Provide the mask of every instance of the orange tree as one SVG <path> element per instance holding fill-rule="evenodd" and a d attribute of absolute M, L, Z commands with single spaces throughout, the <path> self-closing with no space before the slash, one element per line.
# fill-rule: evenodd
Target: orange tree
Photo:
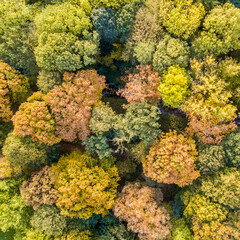
<path fill-rule="evenodd" d="M 168 133 L 163 133 L 160 140 L 156 140 L 156 142 L 151 147 L 149 153 L 147 157 L 143 159 L 143 170 L 146 176 L 151 178 L 156 181 L 170 184 L 175 183 L 182 187 L 189 184 L 200 175 L 198 171 L 195 170 L 195 162 L 197 159 L 197 153 L 196 146 L 194 140 L 188 138 L 181 134 L 178 135 L 176 131 L 171 131 Z"/>

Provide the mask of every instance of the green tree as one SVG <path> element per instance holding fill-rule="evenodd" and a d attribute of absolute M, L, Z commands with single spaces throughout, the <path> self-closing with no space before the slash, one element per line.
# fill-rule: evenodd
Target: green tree
<path fill-rule="evenodd" d="M 56 146 L 48 146 L 43 144 L 39 144 L 35 142 L 31 141 L 32 140 L 28 137 L 22 138 L 23 137 L 16 136 L 11 133 L 10 133 L 7 138 L 4 144 L 3 149 L 3 153 L 7 158 L 10 163 L 14 166 L 26 166 L 30 165 L 36 167 L 49 163 L 49 162 L 57 160 L 58 156 L 58 147 Z"/>
<path fill-rule="evenodd" d="M 240 30 L 240 10 L 229 3 L 227 3 L 222 6 L 217 6 L 213 9 L 210 12 L 206 17 L 203 24 L 204 28 L 199 37 L 197 37 L 193 43 L 193 48 L 195 52 L 204 55 L 211 54 L 215 55 L 226 54 L 231 51 L 236 50 L 240 48 L 240 42 L 239 38 Z M 221 21 L 218 20 L 221 19 Z"/>
<path fill-rule="evenodd" d="M 188 66 L 189 58 L 189 48 L 187 42 L 174 38 L 168 35 L 167 35 L 162 39 L 161 39 L 157 46 L 156 52 L 154 53 L 153 58 L 153 66 L 158 73 L 160 74 L 171 65 L 177 65 L 177 64 L 181 67 L 186 67 Z"/>
<path fill-rule="evenodd" d="M 60 210 L 54 206 L 42 205 L 38 210 L 34 212 L 33 216 L 31 218 L 31 224 L 34 229 L 39 232 L 43 234 L 45 234 L 49 236 L 60 236 L 63 234 L 65 227 L 66 229 L 67 222 L 66 218 L 64 216 L 60 215 Z"/>
<path fill-rule="evenodd" d="M 37 28 L 38 40 L 38 45 L 35 49 L 35 54 L 38 65 L 42 68 L 49 71 L 57 71 L 61 72 L 66 71 L 75 71 L 84 67 L 85 66 L 95 63 L 93 56 L 98 53 L 98 41 L 96 33 L 90 33 L 92 26 L 90 18 L 85 11 L 85 9 L 69 3 L 65 3 L 58 5 L 49 5 L 39 14 L 35 18 L 35 23 Z"/>
<path fill-rule="evenodd" d="M 65 216 L 76 217 L 87 219 L 94 214 L 99 214 L 106 215 L 111 207 L 113 206 L 117 191 L 118 181 L 119 179 L 117 169 L 114 165 L 114 159 L 112 158 L 104 159 L 100 160 L 92 157 L 85 153 L 75 151 L 70 154 L 65 156 L 62 156 L 57 164 L 53 169 L 55 172 L 56 177 L 55 187 L 58 192 L 57 206 L 61 209 L 61 214 Z"/>
<path fill-rule="evenodd" d="M 2 0 L 0 8 L 0 59 L 11 65 L 11 66 L 29 76 L 36 76 L 39 69 L 37 67 L 35 58 L 33 50 L 33 46 L 35 45 L 36 41 L 34 34 L 33 25 L 33 18 L 35 14 L 34 8 L 26 6 L 23 0 Z"/>
<path fill-rule="evenodd" d="M 0 180 L 0 229 L 4 232 L 5 232 L 11 229 L 23 230 L 28 227 L 31 213 L 31 209 L 25 204 L 19 192 L 19 186 L 25 178 L 14 178 L 12 179 Z"/>
<path fill-rule="evenodd" d="M 160 15 L 162 18 L 162 24 L 166 29 L 169 33 L 173 34 L 178 37 L 180 37 L 184 39 L 187 39 L 195 33 L 197 29 L 200 25 L 201 21 L 205 15 L 205 11 L 204 6 L 200 3 L 194 3 L 194 0 L 177 0 L 171 1 L 167 0 L 169 1 L 162 1 L 160 4 Z M 162 13 L 164 8 L 167 8 L 164 12 L 163 16 L 161 16 Z"/>
<path fill-rule="evenodd" d="M 163 101 L 165 105 L 175 108 L 179 107 L 185 100 L 187 96 L 188 90 L 189 81 L 189 77 L 186 72 L 184 68 L 181 68 L 177 65 L 175 65 L 170 67 L 165 71 L 164 72 L 159 84 L 158 89 L 160 92 Z"/>

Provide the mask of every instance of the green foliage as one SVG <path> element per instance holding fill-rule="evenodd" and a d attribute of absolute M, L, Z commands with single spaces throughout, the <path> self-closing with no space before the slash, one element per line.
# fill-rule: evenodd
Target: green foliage
<path fill-rule="evenodd" d="M 203 24 L 204 28 L 199 37 L 194 40 L 193 44 L 194 52 L 205 55 L 210 54 L 218 55 L 222 54 L 226 54 L 231 51 L 239 49 L 240 45 L 239 35 L 240 33 L 240 9 L 236 8 L 231 3 L 227 3 L 222 6 L 218 6 L 211 10 L 209 15 L 205 19 Z M 221 19 L 221 21 L 218 20 Z"/>
<path fill-rule="evenodd" d="M 215 173 L 211 176 L 208 176 L 201 180 L 201 190 L 205 195 L 206 196 L 212 199 L 212 201 L 213 201 L 228 207 L 232 209 L 237 208 L 239 208 L 240 204 L 240 197 L 239 199 L 240 191 L 240 171 L 236 168 L 225 168 L 225 169 Z"/>
<path fill-rule="evenodd" d="M 23 200 L 20 195 L 19 190 L 19 186 L 25 178 L 14 178 L 12 179 L 0 180 L 0 229 L 4 232 L 14 228 L 20 230 L 24 230 L 28 225 L 31 212 L 30 208 L 26 206 Z"/>
<path fill-rule="evenodd" d="M 214 145 L 204 145 L 202 143 L 198 149 L 198 158 L 196 162 L 196 165 L 201 174 L 205 175 L 206 174 L 211 174 L 219 170 L 225 166 L 226 166 L 226 158 L 224 150 L 222 146 Z"/>
<path fill-rule="evenodd" d="M 184 201 L 184 204 L 186 204 L 186 207 L 184 211 L 184 216 L 191 222 L 192 217 L 198 218 L 201 222 L 210 222 L 216 220 L 222 221 L 226 219 L 227 211 L 220 206 L 222 205 L 215 203 L 213 203 L 208 199 L 204 196 L 197 194 L 193 196 L 192 196 L 187 200 Z"/>
<path fill-rule="evenodd" d="M 181 67 L 186 67 L 188 66 L 189 56 L 189 48 L 187 42 L 174 38 L 168 35 L 166 35 L 163 39 L 162 38 L 157 46 L 157 49 L 153 57 L 153 65 L 156 71 L 160 74 L 171 65 L 177 65 L 177 64 Z"/>
<path fill-rule="evenodd" d="M 92 238 L 92 234 L 89 230 L 81 231 L 80 231 L 77 229 L 73 230 L 69 231 L 71 232 L 66 233 L 61 237 L 60 238 L 56 237 L 55 236 L 54 240 L 90 240 L 94 239 Z"/>
<path fill-rule="evenodd" d="M 93 8 L 98 8 L 102 6 L 114 9 L 115 10 L 122 8 L 123 6 L 129 3 L 134 2 L 134 0 L 89 0 L 90 3 Z"/>
<path fill-rule="evenodd" d="M 178 219 L 173 219 L 172 221 L 173 223 L 173 227 L 172 231 L 171 240 L 193 240 L 193 236 L 191 232 L 184 219 L 185 218 L 182 218 Z"/>
<path fill-rule="evenodd" d="M 184 102 L 188 92 L 189 78 L 184 68 L 180 68 L 177 64 L 176 66 L 170 66 L 166 72 L 165 70 L 159 84 L 158 89 L 160 91 L 162 99 L 165 105 L 175 108 L 179 108 L 180 104 Z"/>
<path fill-rule="evenodd" d="M 166 133 L 170 131 L 171 130 L 175 130 L 179 134 L 184 132 L 184 130 L 187 126 L 188 121 L 187 118 L 182 117 L 173 115 L 173 114 L 166 113 L 161 115 L 160 120 L 161 130 Z"/>
<path fill-rule="evenodd" d="M 153 41 L 149 41 L 147 42 L 138 42 L 135 47 L 134 50 L 134 55 L 140 64 L 144 65 L 152 63 L 153 55 L 156 49 L 156 43 L 152 42 Z"/>
<path fill-rule="evenodd" d="M 61 215 L 60 214 L 60 210 L 58 209 L 54 206 L 42 205 L 38 210 L 34 212 L 34 214 L 31 218 L 31 224 L 35 230 L 43 234 L 45 234 L 49 236 L 61 236 L 63 233 L 67 223 L 65 217 Z"/>
<path fill-rule="evenodd" d="M 35 50 L 36 59 L 39 66 L 49 71 L 75 71 L 91 64 L 95 63 L 93 56 L 98 53 L 98 41 L 96 33 L 91 34 L 89 31 L 93 27 L 89 16 L 85 13 L 84 9 L 69 3 L 64 3 L 59 5 L 49 5 L 39 14 L 35 18 L 35 23 L 37 28 L 38 38 L 38 45 Z"/>
<path fill-rule="evenodd" d="M 115 17 L 114 19 L 115 13 L 112 9 L 106 8 L 100 7 L 102 8 L 94 9 L 93 9 L 91 17 L 93 22 L 93 25 L 96 29 L 98 33 L 103 41 L 111 44 L 115 42 L 119 33 L 118 32 L 116 28 Z"/>
<path fill-rule="evenodd" d="M 61 214 L 65 216 L 76 217 L 87 219 L 93 215 L 93 213 L 105 215 L 107 214 L 109 209 L 113 206 L 117 191 L 118 181 L 119 179 L 117 169 L 114 165 L 115 158 L 102 159 L 102 160 L 94 158 L 85 153 L 75 151 L 66 156 L 62 156 L 57 164 L 53 169 L 55 172 L 56 177 L 55 187 L 58 191 L 58 196 L 57 205 L 61 210 Z"/>
<path fill-rule="evenodd" d="M 33 51 L 33 47 L 36 41 L 33 31 L 33 26 L 32 21 L 35 14 L 34 8 L 26 6 L 22 0 L 2 0 L 0 7 L 0 59 L 11 65 L 11 66 L 29 76 L 34 76 L 38 73 L 38 69 Z"/>
<path fill-rule="evenodd" d="M 62 83 L 61 74 L 58 72 L 52 72 L 45 70 L 41 70 L 39 73 L 37 80 L 37 85 L 40 90 L 45 94 L 49 92 L 55 85 L 60 85 Z"/>
<path fill-rule="evenodd" d="M 223 146 L 226 153 L 226 156 L 227 158 L 229 166 L 240 167 L 240 130 L 238 129 L 234 132 L 233 132 L 226 136 L 222 143 Z"/>
<path fill-rule="evenodd" d="M 13 124 L 12 126 L 11 122 L 6 122 L 8 123 L 0 121 L 0 155 L 2 152 L 2 148 L 4 144 L 5 140 L 10 132 L 13 130 Z"/>
<path fill-rule="evenodd" d="M 25 233 L 25 236 L 22 237 L 21 240 L 51 240 L 52 238 L 35 230 L 33 229 L 27 229 Z M 15 238 L 13 239 L 15 240 Z"/>
<path fill-rule="evenodd" d="M 92 154 L 97 153 L 98 157 L 101 159 L 106 158 L 111 156 L 111 154 L 113 151 L 109 146 L 108 142 L 108 138 L 106 136 L 102 135 L 98 135 L 96 136 L 92 136 L 84 141 L 83 142 L 84 146 L 85 144 L 86 151 Z"/>
<path fill-rule="evenodd" d="M 169 1 L 162 1 L 165 3 L 160 4 L 160 15 L 162 11 L 162 7 L 167 7 L 166 12 L 163 17 L 163 25 L 169 33 L 174 34 L 175 36 L 187 39 L 192 35 L 195 33 L 201 22 L 201 21 L 205 14 L 204 6 L 200 3 L 193 3 L 193 0 L 176 0 L 172 1 L 172 2 L 168 0 Z"/>
<path fill-rule="evenodd" d="M 10 163 L 16 166 L 25 166 L 30 165 L 36 167 L 40 167 L 38 166 L 44 165 L 55 160 L 57 160 L 58 147 L 56 146 L 51 147 L 43 144 L 39 144 L 32 141 L 27 137 L 24 138 L 16 136 L 11 133 L 10 133 L 7 138 L 4 144 L 3 149 L 3 153 L 7 158 Z"/>
<path fill-rule="evenodd" d="M 122 159 L 117 161 L 116 166 L 117 167 L 120 178 L 123 179 L 130 180 L 133 176 L 137 169 L 137 165 L 136 164 L 132 159 L 126 158 L 127 159 Z"/>
<path fill-rule="evenodd" d="M 116 24 L 118 31 L 121 35 L 121 39 L 120 37 L 121 42 L 125 42 L 128 38 L 133 28 L 134 20 L 135 20 L 135 16 L 138 10 L 143 3 L 141 0 L 137 1 L 134 1 L 124 6 L 117 12 L 116 17 Z"/>

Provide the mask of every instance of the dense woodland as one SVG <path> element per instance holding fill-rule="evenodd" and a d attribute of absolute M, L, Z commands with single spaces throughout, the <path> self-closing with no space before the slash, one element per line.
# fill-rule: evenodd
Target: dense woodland
<path fill-rule="evenodd" d="M 0 0 L 0 240 L 240 240 L 240 119 L 238 115 L 240 108 L 240 0 L 39 0 Z"/>

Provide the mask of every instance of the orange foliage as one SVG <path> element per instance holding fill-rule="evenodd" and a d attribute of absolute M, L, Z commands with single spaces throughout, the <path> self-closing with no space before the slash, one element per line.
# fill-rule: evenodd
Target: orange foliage
<path fill-rule="evenodd" d="M 157 205 L 162 201 L 163 197 L 161 190 L 142 185 L 141 183 L 136 183 L 134 184 L 129 184 L 124 187 L 121 193 L 115 203 L 113 207 L 113 212 L 120 220 L 127 221 L 128 228 L 134 232 L 138 233 L 139 239 L 146 240 L 165 239 L 169 237 L 171 233 L 172 226 L 170 220 L 170 216 L 167 210 L 164 206 Z"/>
<path fill-rule="evenodd" d="M 53 117 L 50 113 L 46 104 L 43 100 L 43 94 L 40 92 L 35 92 L 31 97 L 27 99 L 27 102 L 23 103 L 20 107 L 18 112 L 12 117 L 12 120 L 14 125 L 14 129 L 13 134 L 21 137 L 30 136 L 32 141 L 36 141 L 40 143 L 51 145 L 55 144 L 61 141 L 61 139 L 55 135 L 55 121 Z"/>
<path fill-rule="evenodd" d="M 77 74 L 65 72 L 63 78 L 63 84 L 60 86 L 55 86 L 44 98 L 46 102 L 50 107 L 53 115 L 55 116 L 56 122 L 56 134 L 60 136 L 64 140 L 70 142 L 78 139 L 83 141 L 87 138 L 90 133 L 90 131 L 88 127 L 90 118 L 93 105 L 100 99 L 102 90 L 105 86 L 105 77 L 97 74 L 97 71 L 92 69 L 93 70 L 83 70 L 76 73 Z"/>
<path fill-rule="evenodd" d="M 181 134 L 178 135 L 176 131 L 171 131 L 168 133 L 163 133 L 161 139 L 156 141 L 150 149 L 149 154 L 143 161 L 143 171 L 146 176 L 151 178 L 156 181 L 170 184 L 174 183 L 179 185 L 181 187 L 191 184 L 193 180 L 199 177 L 200 175 L 199 171 L 195 171 L 195 162 L 197 158 L 197 152 L 194 140 L 186 137 Z"/>
<path fill-rule="evenodd" d="M 147 66 L 141 65 L 142 66 L 138 65 L 132 74 L 130 71 L 126 71 L 126 75 L 121 78 L 122 80 L 126 82 L 126 84 L 125 88 L 118 91 L 118 95 L 119 94 L 126 98 L 129 103 L 133 103 L 140 102 L 144 100 L 157 100 L 161 99 L 160 93 L 158 90 L 158 86 L 160 81 L 160 77 L 157 72 L 154 71 L 150 65 L 145 65 Z"/>
<path fill-rule="evenodd" d="M 24 101 L 25 101 L 29 92 L 30 86 L 29 88 L 28 78 L 18 72 L 12 68 L 12 67 L 0 60 L 0 118 L 2 118 L 5 122 L 10 121 L 11 118 L 13 114 L 12 107 L 13 104 L 20 103 Z"/>
<path fill-rule="evenodd" d="M 225 123 L 221 123 L 215 124 L 210 121 L 202 119 L 203 118 L 198 118 L 195 116 L 191 116 L 190 119 L 189 126 L 187 129 L 188 134 L 192 136 L 195 134 L 199 139 L 202 142 L 208 144 L 220 144 L 226 134 L 228 134 L 233 131 L 237 128 L 237 125 L 233 122 Z"/>

